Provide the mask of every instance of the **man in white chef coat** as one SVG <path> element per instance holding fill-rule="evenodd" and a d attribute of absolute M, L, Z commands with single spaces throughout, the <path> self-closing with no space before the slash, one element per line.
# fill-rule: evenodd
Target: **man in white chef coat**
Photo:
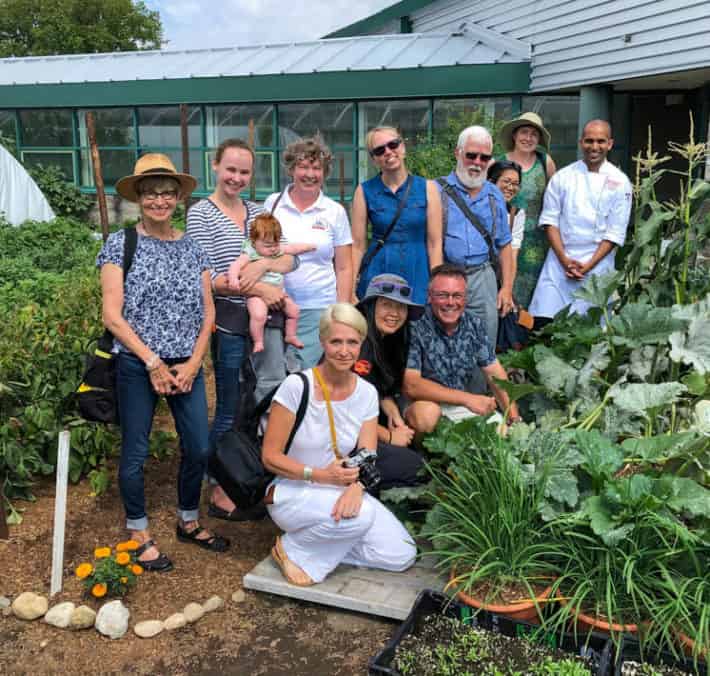
<path fill-rule="evenodd" d="M 602 274 L 614 269 L 616 247 L 623 245 L 630 216 L 632 191 L 628 177 L 605 159 L 614 144 L 610 124 L 603 120 L 592 120 L 585 125 L 580 142 L 583 158 L 557 172 L 550 180 L 546 189 L 539 225 L 545 228 L 550 247 L 528 311 L 535 317 L 553 318 L 564 307 L 571 306 L 571 312 L 585 314 L 590 306 L 588 302 L 573 298 L 573 294 L 590 275 Z"/>

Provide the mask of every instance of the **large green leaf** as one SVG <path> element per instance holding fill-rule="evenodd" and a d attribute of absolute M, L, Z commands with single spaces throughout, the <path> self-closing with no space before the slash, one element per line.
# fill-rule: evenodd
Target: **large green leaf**
<path fill-rule="evenodd" d="M 609 347 L 608 343 L 604 342 L 593 345 L 590 354 L 579 371 L 577 382 L 578 387 L 588 390 L 593 379 L 605 371 L 611 360 L 608 354 Z"/>
<path fill-rule="evenodd" d="M 556 355 L 552 350 L 542 345 L 536 345 L 534 351 L 536 366 L 541 384 L 549 391 L 555 393 L 562 394 L 571 399 L 573 396 L 578 374 L 578 371 Z"/>
<path fill-rule="evenodd" d="M 634 244 L 640 247 L 656 242 L 662 233 L 662 228 L 665 223 L 672 220 L 674 216 L 674 212 L 664 210 L 663 206 L 657 202 L 650 202 L 651 214 L 646 218 L 641 218 L 637 223 L 635 231 Z"/>
<path fill-rule="evenodd" d="M 691 431 L 650 437 L 631 438 L 623 441 L 621 445 L 627 457 L 637 458 L 650 463 L 657 463 L 682 455 L 687 447 L 696 441 L 698 437 L 697 433 Z"/>
<path fill-rule="evenodd" d="M 687 333 L 680 331 L 673 333 L 670 337 L 671 350 L 670 356 L 673 361 L 692 365 L 701 375 L 710 372 L 710 315 L 706 314 L 705 316 L 696 316 L 691 321 Z"/>
<path fill-rule="evenodd" d="M 544 388 L 538 385 L 531 383 L 514 383 L 508 380 L 499 379 L 494 377 L 493 379 L 497 386 L 506 392 L 511 401 L 518 401 L 523 397 L 536 392 L 540 392 L 544 391 Z"/>
<path fill-rule="evenodd" d="M 708 376 L 704 374 L 701 374 L 696 371 L 694 371 L 681 378 L 681 382 L 688 388 L 689 393 L 695 396 L 703 396 L 708 389 Z"/>
<path fill-rule="evenodd" d="M 707 316 L 710 312 L 710 293 L 705 298 L 692 304 L 680 305 L 672 305 L 672 314 L 674 318 L 689 321 L 699 316 Z"/>
<path fill-rule="evenodd" d="M 619 314 L 613 317 L 610 323 L 613 334 L 613 343 L 633 348 L 642 345 L 665 343 L 674 331 L 682 330 L 686 324 L 681 320 L 673 318 L 671 308 L 665 307 L 654 307 L 646 303 L 632 303 L 623 307 Z"/>
<path fill-rule="evenodd" d="M 684 385 L 678 382 L 668 382 L 670 383 L 652 384 L 644 383 L 638 384 L 614 385 L 610 392 L 617 406 L 623 410 L 638 413 L 644 413 L 649 409 L 655 408 L 675 402 L 686 389 Z"/>
<path fill-rule="evenodd" d="M 710 518 L 710 491 L 691 479 L 677 476 L 665 475 L 659 481 L 659 488 L 668 491 L 667 505 L 676 512 L 686 512 L 695 518 L 699 516 Z"/>
<path fill-rule="evenodd" d="M 623 275 L 621 272 L 610 271 L 600 275 L 589 275 L 581 287 L 573 293 L 574 297 L 588 302 L 595 307 L 603 307 L 607 305 L 612 294 L 618 287 Z"/>
<path fill-rule="evenodd" d="M 610 478 L 622 467 L 624 455 L 620 446 L 614 443 L 608 438 L 595 430 L 575 430 L 574 441 L 583 458 L 582 465 L 583 469 L 594 478 Z"/>
<path fill-rule="evenodd" d="M 586 499 L 583 508 L 583 512 L 589 519 L 590 525 L 594 533 L 601 537 L 602 541 L 608 546 L 615 546 L 625 538 L 633 529 L 634 525 L 630 523 L 621 525 L 615 520 L 612 512 L 607 506 L 601 496 L 595 495 Z"/>

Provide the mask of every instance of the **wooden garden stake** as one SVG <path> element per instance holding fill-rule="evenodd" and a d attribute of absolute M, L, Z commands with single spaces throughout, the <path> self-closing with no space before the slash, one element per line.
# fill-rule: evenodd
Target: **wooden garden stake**
<path fill-rule="evenodd" d="M 248 144 L 253 151 L 255 147 L 255 126 L 254 119 L 250 118 L 248 122 Z M 258 167 L 254 166 L 254 170 L 250 187 L 250 200 L 255 202 L 256 196 L 256 171 Z"/>
<path fill-rule="evenodd" d="M 52 561 L 50 597 L 61 591 L 63 574 L 67 492 L 70 441 L 70 433 L 67 429 L 59 434 L 56 476 L 55 508 L 54 519 Z"/>
<path fill-rule="evenodd" d="M 100 157 L 96 139 L 95 121 L 93 112 L 87 110 L 86 115 L 86 124 L 92 161 L 99 212 L 103 240 L 106 241 L 109 235 L 109 226 L 106 199 Z"/>
<path fill-rule="evenodd" d="M 182 161 L 182 169 L 183 173 L 190 174 L 189 140 L 188 127 L 188 108 L 187 104 L 180 104 L 180 119 L 181 139 Z"/>
<path fill-rule="evenodd" d="M 3 484 L 4 483 L 0 482 L 0 540 L 9 540 L 9 531 L 6 519 L 6 510 L 4 497 L 3 490 Z"/>

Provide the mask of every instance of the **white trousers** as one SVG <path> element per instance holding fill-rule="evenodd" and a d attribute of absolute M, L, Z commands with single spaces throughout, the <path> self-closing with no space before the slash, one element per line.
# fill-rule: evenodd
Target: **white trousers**
<path fill-rule="evenodd" d="M 276 484 L 272 505 L 267 506 L 271 519 L 285 532 L 282 543 L 287 556 L 316 582 L 320 582 L 341 563 L 400 572 L 409 568 L 415 560 L 416 546 L 404 527 L 377 499 L 365 493 L 359 515 L 336 522 L 331 515 L 334 505 L 344 489 L 340 487 L 309 483 L 302 481 L 282 480 Z"/>

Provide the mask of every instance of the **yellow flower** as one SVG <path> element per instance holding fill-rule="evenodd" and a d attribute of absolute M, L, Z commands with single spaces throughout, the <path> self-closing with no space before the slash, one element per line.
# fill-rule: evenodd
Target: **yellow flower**
<path fill-rule="evenodd" d="M 75 571 L 76 577 L 80 579 L 84 579 L 90 575 L 93 571 L 93 566 L 88 563 L 82 563 L 77 567 Z"/>
<path fill-rule="evenodd" d="M 106 558 L 111 555 L 111 549 L 108 547 L 95 548 L 94 555 L 96 559 Z"/>
<path fill-rule="evenodd" d="M 142 575 L 143 571 L 143 568 L 139 565 L 135 564 L 131 566 L 131 571 L 132 571 L 134 575 L 138 576 Z"/>
<path fill-rule="evenodd" d="M 140 545 L 137 541 L 133 540 L 127 540 L 129 541 L 122 542 L 117 544 L 116 549 L 117 552 L 131 551 L 135 551 Z"/>
<path fill-rule="evenodd" d="M 97 583 L 92 587 L 91 592 L 94 597 L 100 598 L 106 595 L 107 591 L 107 585 L 103 583 Z"/>
<path fill-rule="evenodd" d="M 123 584 L 127 584 L 128 580 L 128 578 L 126 577 L 122 577 L 121 576 L 120 581 Z"/>
<path fill-rule="evenodd" d="M 119 552 L 115 558 L 116 563 L 120 565 L 126 565 L 130 563 L 131 559 L 130 555 L 126 552 Z"/>

